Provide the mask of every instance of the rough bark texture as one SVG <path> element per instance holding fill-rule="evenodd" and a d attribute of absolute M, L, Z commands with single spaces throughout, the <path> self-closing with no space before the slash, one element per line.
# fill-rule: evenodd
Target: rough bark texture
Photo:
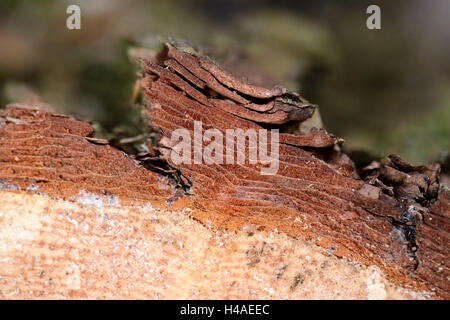
<path fill-rule="evenodd" d="M 423 213 L 436 198 L 438 191 L 438 166 L 413 167 L 392 156 L 390 163 L 384 163 L 379 171 L 380 179 L 373 175 L 367 184 L 359 178 L 348 158 L 334 146 L 342 141 L 321 130 L 314 130 L 304 135 L 280 134 L 279 167 L 277 175 L 260 175 L 261 165 L 239 165 L 173 164 L 167 152 L 162 152 L 171 165 L 177 168 L 192 182 L 195 206 L 205 209 L 197 212 L 196 217 L 205 223 L 210 220 L 217 225 L 236 230 L 249 222 L 265 228 L 276 228 L 292 236 L 303 235 L 314 239 L 323 246 L 333 248 L 338 256 L 351 256 L 363 262 L 376 263 L 392 274 L 406 281 L 410 278 L 423 280 L 444 295 L 449 294 L 448 265 L 448 217 L 443 216 L 433 230 L 422 227 L 416 236 L 416 228 Z M 269 90 L 252 86 L 232 77 L 208 59 L 191 52 L 180 50 L 171 44 L 167 44 L 155 61 L 143 61 L 142 86 L 149 105 L 148 110 L 154 126 L 162 131 L 161 146 L 170 150 L 174 145 L 170 138 L 174 129 L 187 128 L 194 138 L 194 121 L 202 121 L 202 131 L 212 128 L 219 129 L 226 136 L 225 130 L 230 128 L 261 129 L 268 123 L 282 125 L 291 120 L 303 121 L 311 116 L 314 107 L 295 94 L 278 87 Z M 419 260 L 429 250 L 432 243 L 424 238 L 434 239 L 433 256 L 424 261 Z M 196 141 L 204 146 L 209 143 Z"/>
<path fill-rule="evenodd" d="M 310 240 L 332 252 L 335 256 L 355 259 L 367 265 L 376 264 L 395 281 L 433 290 L 441 297 L 449 298 L 449 191 L 439 190 L 438 166 L 412 166 L 393 156 L 365 168 L 359 176 L 349 158 L 338 150 L 341 140 L 321 129 L 315 129 L 302 135 L 293 135 L 282 131 L 294 121 L 300 122 L 312 116 L 315 107 L 296 94 L 279 87 L 268 89 L 251 86 L 227 74 L 207 58 L 185 52 L 168 44 L 154 61 L 143 61 L 142 85 L 153 126 L 161 131 L 160 154 L 176 171 L 185 188 L 184 192 L 175 189 L 173 179 L 161 176 L 144 168 L 135 160 L 101 140 L 91 138 L 93 130 L 88 124 L 65 117 L 40 111 L 10 107 L 0 112 L 0 188 L 38 190 L 50 195 L 70 199 L 83 190 L 97 194 L 112 195 L 135 202 L 150 201 L 164 205 L 173 203 L 191 209 L 190 215 L 204 224 L 236 231 L 247 225 L 257 225 L 259 231 L 279 230 L 290 236 Z M 214 127 L 225 134 L 226 129 L 238 128 L 245 129 L 280 128 L 279 169 L 277 175 L 260 175 L 262 165 L 245 163 L 241 165 L 174 164 L 168 155 L 173 144 L 169 139 L 176 128 L 186 128 L 193 135 L 194 121 L 202 121 L 203 131 Z M 145 157 L 140 160 L 146 166 Z"/>
<path fill-rule="evenodd" d="M 108 141 L 90 138 L 94 131 L 88 123 L 75 120 L 66 116 L 58 115 L 52 115 L 44 111 L 13 107 L 9 107 L 4 110 L 0 110 L 0 185 L 8 185 L 13 189 L 15 185 L 20 188 L 25 189 L 32 184 L 38 185 L 41 191 L 55 196 L 67 198 L 83 190 L 99 194 L 112 194 L 131 199 L 151 200 L 158 197 L 169 198 L 174 194 L 167 179 L 143 168 L 136 162 L 122 152 L 108 145 Z"/>
<path fill-rule="evenodd" d="M 449 261 L 450 251 L 449 247 L 450 239 L 450 226 L 449 222 L 450 216 L 450 191 L 445 191 L 440 194 L 437 201 L 433 204 L 431 208 L 423 213 L 422 223 L 419 223 L 416 229 L 418 247 L 417 258 L 419 262 L 417 269 L 415 272 L 420 278 L 425 280 L 430 283 L 435 283 L 441 290 L 443 296 L 449 299 L 450 283 L 450 278 Z"/>

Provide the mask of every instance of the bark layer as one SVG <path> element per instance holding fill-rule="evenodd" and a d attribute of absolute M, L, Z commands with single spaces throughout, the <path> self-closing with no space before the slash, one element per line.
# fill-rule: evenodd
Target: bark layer
<path fill-rule="evenodd" d="M 124 153 L 110 146 L 107 141 L 91 138 L 94 132 L 93 128 L 86 122 L 76 120 L 67 116 L 51 114 L 44 111 L 13 107 L 8 107 L 4 110 L 0 110 L 0 186 L 11 188 L 32 189 L 32 185 L 38 186 L 42 192 L 55 196 L 66 198 L 75 195 L 82 189 L 93 193 L 107 195 L 118 195 L 124 198 L 142 200 L 151 200 L 157 198 L 170 198 L 174 193 L 168 179 L 145 169 Z"/>
<path fill-rule="evenodd" d="M 281 129 L 292 120 L 301 122 L 309 118 L 315 107 L 296 94 L 279 87 L 268 89 L 252 86 L 228 74 L 210 60 L 194 53 L 181 50 L 167 43 L 165 49 L 152 61 L 142 61 L 143 71 L 142 84 L 153 126 L 162 132 L 161 146 L 168 149 L 163 154 L 169 163 L 191 181 L 194 205 L 202 210 L 197 211 L 196 218 L 205 223 L 212 221 L 218 226 L 236 230 L 249 223 L 271 229 L 276 228 L 294 237 L 300 235 L 313 239 L 318 243 L 333 250 L 338 256 L 350 256 L 366 263 L 375 263 L 403 281 L 412 279 L 424 281 L 444 295 L 449 294 L 448 217 L 442 216 L 432 228 L 426 228 L 427 222 L 422 223 L 422 218 L 434 211 L 429 209 L 439 193 L 438 166 L 413 167 L 393 155 L 378 168 L 373 168 L 366 180 L 360 179 L 350 160 L 336 148 L 343 141 L 321 129 L 315 129 L 303 135 L 280 133 L 279 168 L 277 175 L 260 175 L 260 164 L 235 164 L 217 165 L 174 163 L 169 155 L 174 145 L 171 136 L 175 129 L 187 129 L 195 140 L 194 121 L 201 121 L 203 132 L 212 128 L 219 130 L 225 138 L 227 129 L 264 129 L 270 124 Z M 210 142 L 196 141 L 205 148 Z M 195 150 L 194 146 L 191 151 L 193 163 Z M 246 148 L 247 160 L 251 148 Z M 437 203 L 447 199 L 443 195 Z"/>
<path fill-rule="evenodd" d="M 259 231 L 279 230 L 291 236 L 311 240 L 332 252 L 335 256 L 355 259 L 365 264 L 376 264 L 396 281 L 434 290 L 442 297 L 449 297 L 449 192 L 439 189 L 437 166 L 411 166 L 394 156 L 365 168 L 361 179 L 348 157 L 339 151 L 341 140 L 321 129 L 315 129 L 300 136 L 283 132 L 283 127 L 309 118 L 316 108 L 297 95 L 279 87 L 265 89 L 249 85 L 226 73 L 205 57 L 181 51 L 170 44 L 154 61 L 143 61 L 142 87 L 147 100 L 147 108 L 154 127 L 161 131 L 160 156 L 181 174 L 180 180 L 191 186 L 190 190 L 177 190 L 172 180 L 144 168 L 145 157 L 138 161 L 98 139 L 92 138 L 93 129 L 87 123 L 42 111 L 10 107 L 0 112 L 0 187 L 10 189 L 29 189 L 70 200 L 81 191 L 118 196 L 131 202 L 150 201 L 161 206 L 180 206 L 192 209 L 190 215 L 204 224 L 236 231 L 248 225 L 257 225 Z M 179 128 L 187 129 L 193 137 L 194 121 L 201 121 L 205 130 L 214 128 L 225 134 L 226 129 L 245 129 L 280 128 L 279 169 L 277 175 L 260 175 L 262 164 L 223 165 L 185 164 L 176 165 L 168 155 L 173 145 L 170 141 L 172 132 Z M 203 148 L 208 144 L 201 140 Z"/>

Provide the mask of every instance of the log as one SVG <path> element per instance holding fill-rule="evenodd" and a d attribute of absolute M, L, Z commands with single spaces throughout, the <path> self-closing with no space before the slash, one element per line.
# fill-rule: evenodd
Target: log
<path fill-rule="evenodd" d="M 329 243 L 321 232 L 314 236 L 313 224 L 306 231 L 302 222 L 308 220 L 307 213 L 278 206 L 282 197 L 275 198 L 278 203 L 266 204 L 257 215 L 238 207 L 222 194 L 213 197 L 196 186 L 196 178 L 188 196 L 180 191 L 172 178 L 145 169 L 145 157 L 142 164 L 101 140 L 90 137 L 93 131 L 89 124 L 64 116 L 50 114 L 44 111 L 9 107 L 0 112 L 0 202 L 1 212 L 0 253 L 1 297 L 13 298 L 192 298 L 191 280 L 198 283 L 195 298 L 274 298 L 278 299 L 321 298 L 428 298 L 433 292 L 431 282 L 404 278 L 393 273 L 384 276 L 387 263 L 381 259 L 359 259 L 355 252 L 343 249 L 338 241 Z M 169 236 L 172 241 L 185 243 L 195 253 L 190 265 L 201 266 L 218 260 L 233 276 L 224 278 L 217 273 L 222 269 L 205 271 L 201 279 L 197 279 L 196 270 L 184 265 L 176 258 L 186 256 L 183 248 L 161 247 L 160 239 Z M 423 272 L 423 279 L 440 280 L 430 277 L 429 269 L 437 259 L 425 257 L 416 272 Z M 148 264 L 168 271 L 140 285 L 143 274 L 148 274 Z M 448 214 L 448 205 L 440 201 L 434 203 L 432 214 L 436 216 Z M 376 186 L 359 190 L 371 199 L 380 194 Z M 145 239 L 140 255 L 131 254 L 137 239 Z M 428 252 L 438 255 L 447 248 L 433 246 Z M 302 274 L 302 288 L 295 289 L 294 282 Z M 263 284 L 249 276 L 249 272 L 265 280 Z M 397 286 L 400 284 L 412 285 L 416 292 Z M 294 216 L 294 221 L 288 221 L 286 211 Z M 162 289 L 162 283 L 170 283 L 170 289 Z M 176 281 L 175 272 L 186 281 Z M 354 231 L 349 223 L 349 230 L 342 238 Z M 440 290 L 435 297 L 446 297 Z M 146 257 L 147 264 L 142 264 L 142 257 Z M 217 290 L 210 291 L 212 282 Z M 426 229 L 424 239 L 430 239 Z M 361 266 L 356 261 L 367 262 Z M 399 226 L 398 237 L 402 236 Z M 321 246 L 329 249 L 320 251 Z"/>
<path fill-rule="evenodd" d="M 367 169 L 365 179 L 359 177 L 350 160 L 337 147 L 343 141 L 322 130 L 315 129 L 303 135 L 279 133 L 279 171 L 274 175 L 261 175 L 261 164 L 209 164 L 195 162 L 195 143 L 200 144 L 200 152 L 210 143 L 195 136 L 196 122 L 202 124 L 202 133 L 213 127 L 225 136 L 227 129 L 264 129 L 269 124 L 282 130 L 291 121 L 303 121 L 312 116 L 315 106 L 308 103 L 297 94 L 276 86 L 270 89 L 256 87 L 234 78 L 210 60 L 190 50 L 185 51 L 168 42 L 154 60 L 141 60 L 143 71 L 141 83 L 147 100 L 147 108 L 153 126 L 162 132 L 161 147 L 166 149 L 163 156 L 171 166 L 178 169 L 192 184 L 192 196 L 186 201 L 201 209 L 194 216 L 202 222 L 213 221 L 216 226 L 236 230 L 249 223 L 257 225 L 264 229 L 278 229 L 293 237 L 303 236 L 314 240 L 319 244 L 332 249 L 339 256 L 349 256 L 364 263 L 375 263 L 388 273 L 402 281 L 408 282 L 412 280 L 426 283 L 445 296 L 449 294 L 448 217 L 442 212 L 448 191 L 443 191 L 439 199 L 438 165 L 413 167 L 392 154 L 377 168 Z M 176 129 L 187 129 L 193 139 L 190 163 L 175 163 L 171 157 L 175 145 L 171 138 Z M 432 214 L 435 222 L 431 229 L 422 220 Z M 441 209 L 438 220 L 433 204 Z M 247 158 L 251 151 L 248 146 L 245 151 Z M 223 150 L 228 147 L 224 141 Z"/>
<path fill-rule="evenodd" d="M 148 202 L 157 207 L 174 210 L 178 208 L 189 209 L 188 216 L 206 227 L 238 234 L 250 226 L 256 227 L 246 235 L 282 233 L 299 243 L 310 242 L 343 261 L 356 261 L 365 266 L 375 265 L 395 283 L 435 293 L 438 298 L 450 298 L 448 245 L 449 235 L 449 191 L 439 185 L 439 165 L 411 166 L 394 154 L 357 172 L 350 158 L 339 150 L 343 141 L 319 127 L 301 135 L 288 133 L 287 127 L 308 120 L 316 110 L 316 106 L 308 102 L 299 95 L 278 86 L 268 89 L 253 86 L 227 73 L 206 57 L 179 49 L 170 43 L 152 60 L 141 60 L 142 70 L 141 86 L 146 98 L 146 107 L 153 129 L 162 133 L 156 148 L 158 161 L 164 162 L 169 170 L 156 170 L 149 163 L 151 157 L 127 155 L 103 140 L 94 138 L 90 124 L 65 116 L 11 106 L 0 112 L 0 189 L 24 190 L 76 202 L 86 192 L 123 201 L 132 208 Z M 197 147 L 204 151 L 210 142 L 196 136 L 196 126 L 200 121 L 202 138 L 208 129 L 215 129 L 225 137 L 227 129 L 266 130 L 268 142 L 277 134 L 270 129 L 279 129 L 278 169 L 276 174 L 261 174 L 266 164 L 248 162 L 252 147 L 246 146 L 244 163 L 213 164 L 195 163 Z M 185 129 L 193 139 L 191 163 L 175 163 L 172 156 L 175 146 L 172 136 L 177 129 Z M 110 297 L 113 291 L 89 289 L 73 293 L 74 297 Z M 114 258 L 125 256 L 128 248 L 124 245 L 108 256 Z M 75 231 L 66 226 L 54 229 L 69 235 Z M 144 290 L 137 294 L 125 297 L 145 297 Z M 146 223 L 137 216 L 132 217 L 142 225 Z M 146 231 L 139 231 L 138 236 L 147 237 Z M 118 219 L 128 224 L 126 216 Z M 51 213 L 51 219 L 57 219 L 56 213 Z M 219 255 L 226 261 L 232 257 Z M 107 238 L 102 245 L 111 245 Z M 168 297 L 159 290 L 159 297 Z M 225 138 L 222 149 L 228 146 Z M 232 155 L 237 159 L 237 148 Z M 134 236 L 125 232 L 127 239 Z M 108 276 L 118 275 L 113 270 Z M 105 271 L 106 265 L 97 270 Z"/>

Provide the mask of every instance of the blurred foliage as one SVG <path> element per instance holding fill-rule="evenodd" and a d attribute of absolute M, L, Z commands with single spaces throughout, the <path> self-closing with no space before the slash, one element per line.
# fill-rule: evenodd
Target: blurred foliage
<path fill-rule="evenodd" d="M 249 80 L 258 79 L 255 74 L 264 75 L 263 83 L 279 83 L 300 92 L 310 101 L 319 104 L 325 125 L 332 132 L 346 139 L 346 148 L 366 149 L 379 154 L 397 153 L 414 163 L 435 161 L 441 151 L 450 150 L 450 59 L 450 25 L 448 18 L 450 3 L 438 0 L 376 1 L 382 9 L 382 30 L 372 31 L 365 27 L 367 6 L 373 2 L 363 0 L 281 1 L 260 0 L 250 1 L 228 0 L 142 1 L 96 0 L 62 1 L 2 0 L 0 4 L 0 105 L 23 100 L 24 85 L 31 88 L 60 112 L 69 112 L 84 118 L 98 121 L 97 126 L 103 126 L 105 134 L 115 131 L 129 136 L 142 132 L 142 122 L 138 108 L 132 104 L 131 97 L 137 70 L 128 55 L 128 48 L 137 46 L 151 47 L 158 43 L 158 36 L 185 38 L 205 46 L 210 54 L 228 69 L 247 76 Z M 69 31 L 65 26 L 66 9 L 69 4 L 79 4 L 82 11 L 82 30 Z"/>

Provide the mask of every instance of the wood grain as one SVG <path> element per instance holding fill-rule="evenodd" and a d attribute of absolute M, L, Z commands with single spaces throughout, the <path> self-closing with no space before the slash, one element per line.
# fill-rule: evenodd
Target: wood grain
<path fill-rule="evenodd" d="M 131 202 L 151 201 L 165 207 L 190 208 L 192 217 L 205 225 L 235 231 L 249 225 L 256 225 L 259 230 L 278 230 L 290 236 L 313 241 L 338 257 L 355 259 L 367 265 L 375 264 L 399 283 L 406 283 L 418 288 L 435 290 L 439 297 L 450 298 L 449 277 L 449 192 L 439 186 L 439 166 L 412 166 L 393 155 L 364 169 L 362 173 L 356 171 L 351 160 L 338 147 L 343 141 L 322 129 L 314 129 L 300 136 L 284 132 L 284 128 L 294 121 L 301 122 L 311 117 L 316 107 L 296 94 L 278 86 L 268 89 L 253 86 L 233 77 L 205 57 L 185 52 L 167 43 L 164 51 L 156 55 L 154 60 L 142 60 L 142 86 L 152 127 L 161 132 L 162 137 L 155 149 L 160 151 L 160 157 L 193 185 L 189 190 L 177 190 L 171 179 L 144 168 L 142 163 L 102 141 L 92 138 L 93 130 L 89 124 L 65 116 L 11 106 L 0 111 L 0 188 L 36 191 L 69 200 L 81 191 L 116 196 Z M 168 155 L 172 147 L 170 140 L 173 130 L 185 128 L 193 135 L 195 121 L 201 121 L 205 130 L 214 128 L 223 133 L 230 128 L 251 129 L 280 128 L 279 169 L 275 175 L 261 175 L 262 164 L 175 164 Z"/>

